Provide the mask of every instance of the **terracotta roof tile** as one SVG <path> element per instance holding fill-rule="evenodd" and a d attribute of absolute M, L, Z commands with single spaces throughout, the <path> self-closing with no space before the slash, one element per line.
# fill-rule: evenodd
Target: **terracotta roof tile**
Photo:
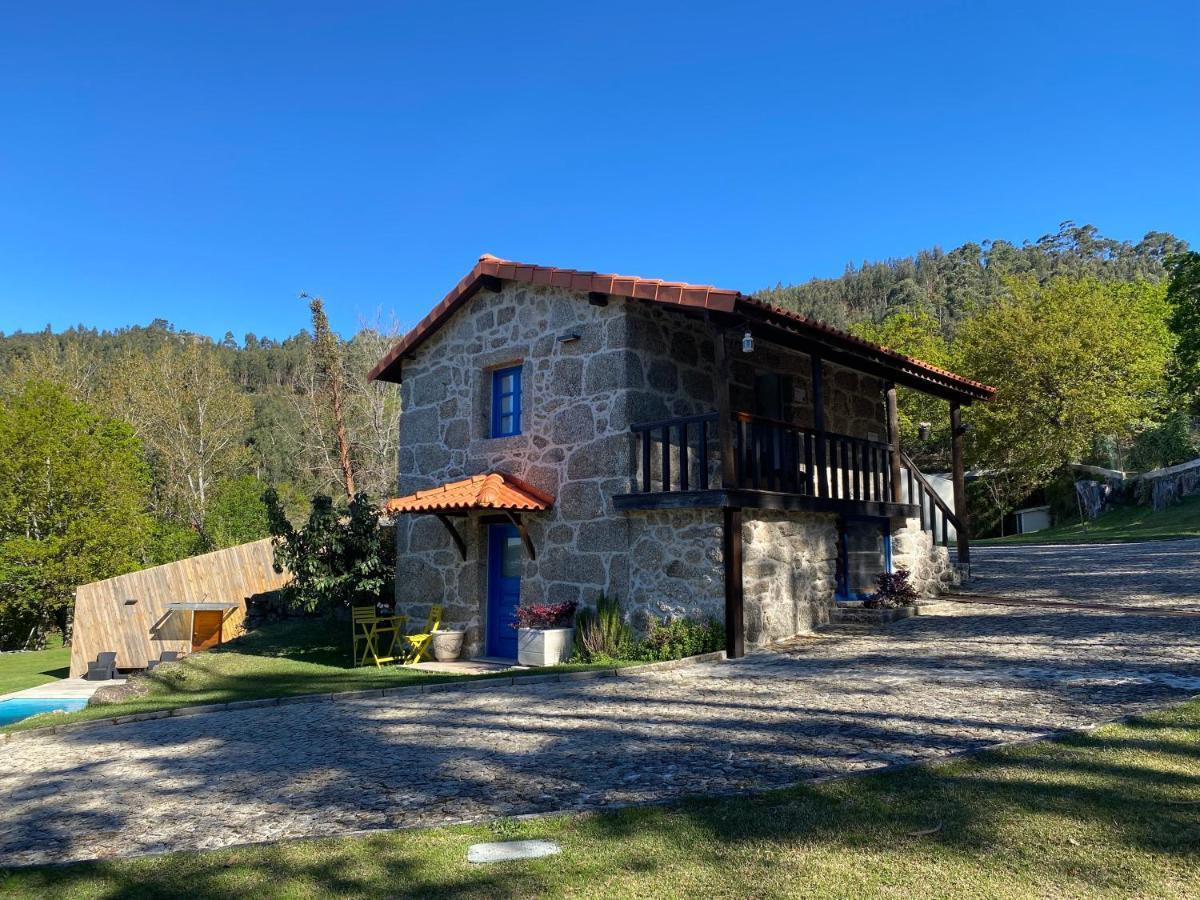
<path fill-rule="evenodd" d="M 854 353 L 866 352 L 900 368 L 912 378 L 937 383 L 970 399 L 988 399 L 996 392 L 989 386 L 882 346 L 858 338 L 845 331 L 794 312 L 755 299 L 739 292 L 710 286 L 518 263 L 483 254 L 473 269 L 411 330 L 401 338 L 369 374 L 372 379 L 399 380 L 399 362 L 436 331 L 455 311 L 481 288 L 485 276 L 537 285 L 558 287 L 583 293 L 594 292 L 664 304 L 668 306 L 700 309 L 723 313 L 753 312 L 774 318 L 789 327 L 816 337 L 828 339 Z"/>
<path fill-rule="evenodd" d="M 389 513 L 433 512 L 444 511 L 465 511 L 473 509 L 494 509 L 514 511 L 543 511 L 553 506 L 552 498 L 504 473 L 493 472 L 445 484 L 404 497 L 391 499 L 385 502 L 384 510 Z"/>

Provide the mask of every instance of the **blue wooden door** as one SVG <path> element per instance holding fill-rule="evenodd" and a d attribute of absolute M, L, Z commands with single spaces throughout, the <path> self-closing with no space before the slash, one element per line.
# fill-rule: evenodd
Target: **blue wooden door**
<path fill-rule="evenodd" d="M 487 615 L 487 655 L 515 659 L 517 655 L 516 613 L 520 598 L 520 576 L 522 557 L 522 543 L 516 527 L 512 525 L 490 525 L 488 537 L 488 592 Z"/>

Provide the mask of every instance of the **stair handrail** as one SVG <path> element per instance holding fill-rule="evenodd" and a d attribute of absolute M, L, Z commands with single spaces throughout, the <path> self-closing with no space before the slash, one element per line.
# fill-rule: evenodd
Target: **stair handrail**
<path fill-rule="evenodd" d="M 926 493 L 948 521 L 955 527 L 956 531 L 961 529 L 961 525 L 955 513 L 943 499 L 935 488 L 919 469 L 905 451 L 901 450 L 900 455 L 902 463 L 907 467 L 909 471 L 922 486 Z M 914 500 L 910 496 L 910 503 Z"/>

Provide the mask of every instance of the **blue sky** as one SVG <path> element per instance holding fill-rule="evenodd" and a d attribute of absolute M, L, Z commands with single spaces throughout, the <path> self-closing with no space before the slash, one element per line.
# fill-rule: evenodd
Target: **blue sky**
<path fill-rule="evenodd" d="M 300 291 L 325 296 L 335 328 L 347 332 L 380 310 L 411 326 L 485 252 L 531 262 L 701 282 L 745 290 L 840 273 L 846 263 L 989 238 L 1035 239 L 1067 219 L 1095 224 L 1106 235 L 1135 240 L 1149 230 L 1167 230 L 1200 244 L 1200 13 L 1192 2 L 723 4 L 323 3 L 23 3 L 0 1 L 0 330 L 126 325 L 161 317 L 200 333 L 284 336 L 307 324 Z"/>

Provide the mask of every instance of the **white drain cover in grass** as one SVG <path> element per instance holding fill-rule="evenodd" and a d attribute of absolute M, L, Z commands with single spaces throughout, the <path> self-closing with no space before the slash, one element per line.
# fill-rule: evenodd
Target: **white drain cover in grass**
<path fill-rule="evenodd" d="M 476 844 L 469 847 L 467 858 L 469 863 L 488 863 L 537 858 L 560 853 L 561 849 L 557 843 L 544 840 L 519 840 L 515 841 Z"/>

